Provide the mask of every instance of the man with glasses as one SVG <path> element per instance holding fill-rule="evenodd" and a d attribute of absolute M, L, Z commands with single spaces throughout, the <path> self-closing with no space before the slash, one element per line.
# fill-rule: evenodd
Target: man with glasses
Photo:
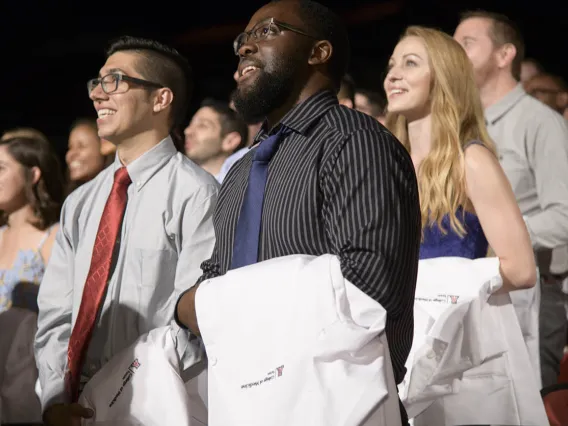
<path fill-rule="evenodd" d="M 88 93 L 97 112 L 99 136 L 117 145 L 116 161 L 94 179 L 71 194 L 65 202 L 53 252 L 38 296 L 39 314 L 35 348 L 40 377 L 42 406 L 46 425 L 79 424 L 80 417 L 90 417 L 93 413 L 77 404 L 78 397 L 85 384 L 111 358 L 150 330 L 171 324 L 171 333 L 184 371 L 201 360 L 201 352 L 197 343 L 171 320 L 178 294 L 196 281 L 200 273 L 199 264 L 211 254 L 215 242 L 211 218 L 217 197 L 218 184 L 212 177 L 176 150 L 170 136 L 172 129 L 183 122 L 191 88 L 189 65 L 177 51 L 154 41 L 125 37 L 112 44 L 99 76 L 88 83 Z"/>
<path fill-rule="evenodd" d="M 236 38 L 234 48 L 239 60 L 238 86 L 234 98 L 235 107 L 247 122 L 264 121 L 254 146 L 229 172 L 220 191 L 220 201 L 215 212 L 216 245 L 212 257 L 202 264 L 203 273 L 198 283 L 236 268 L 272 258 L 296 254 L 316 255 L 335 254 L 340 260 L 344 277 L 382 305 L 388 313 L 386 328 L 396 382 L 401 383 L 405 373 L 404 365 L 412 343 L 414 295 L 417 273 L 421 226 L 417 184 L 412 161 L 400 142 L 373 118 L 338 104 L 337 93 L 349 61 L 349 43 L 346 30 L 339 18 L 322 5 L 312 1 L 273 1 L 256 12 L 245 31 Z M 199 335 L 195 307 L 196 285 L 180 297 L 176 311 L 177 321 Z"/>

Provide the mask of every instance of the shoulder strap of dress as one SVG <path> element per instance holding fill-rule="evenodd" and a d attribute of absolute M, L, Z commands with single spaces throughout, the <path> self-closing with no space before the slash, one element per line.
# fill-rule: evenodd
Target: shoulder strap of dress
<path fill-rule="evenodd" d="M 473 145 L 476 145 L 485 146 L 481 141 L 477 140 L 473 140 L 468 142 L 464 145 L 463 150 L 464 152 L 469 146 Z"/>
<path fill-rule="evenodd" d="M 45 243 L 51 232 L 55 226 L 55 224 L 53 225 L 51 225 L 46 231 L 42 239 L 38 245 L 37 250 L 38 251 L 40 251 Z"/>

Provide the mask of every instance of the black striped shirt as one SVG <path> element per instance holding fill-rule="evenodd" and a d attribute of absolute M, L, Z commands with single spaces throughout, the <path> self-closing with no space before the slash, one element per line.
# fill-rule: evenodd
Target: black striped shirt
<path fill-rule="evenodd" d="M 386 330 L 397 384 L 404 378 L 404 365 L 411 346 L 413 334 L 413 309 L 421 230 L 417 183 L 412 161 L 401 143 L 373 118 L 339 105 L 333 92 L 323 91 L 293 108 L 280 122 L 293 130 L 282 141 L 269 166 L 262 217 L 262 225 L 259 246 L 259 261 L 295 254 L 320 255 L 328 253 L 339 256 L 344 277 L 382 305 L 388 313 Z M 226 273 L 231 263 L 234 234 L 252 163 L 252 149 L 230 171 L 221 188 L 214 218 L 216 242 L 212 257 L 202 264 L 203 274 L 199 282 Z M 255 139 L 260 142 L 279 129 L 276 125 L 269 134 L 264 125 Z"/>

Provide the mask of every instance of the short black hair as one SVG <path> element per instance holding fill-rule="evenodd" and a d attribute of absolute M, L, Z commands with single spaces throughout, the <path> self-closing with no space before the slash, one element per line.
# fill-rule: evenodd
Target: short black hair
<path fill-rule="evenodd" d="M 333 52 L 328 64 L 328 72 L 338 92 L 342 79 L 348 70 L 350 59 L 350 47 L 349 38 L 346 26 L 338 15 L 325 6 L 315 1 L 309 0 L 297 0 L 294 4 L 297 8 L 300 18 L 306 27 L 305 31 L 319 40 L 328 40 L 331 44 L 333 48 Z M 278 2 L 284 0 L 275 0 L 272 2 Z"/>
<path fill-rule="evenodd" d="M 231 109 L 228 103 L 210 98 L 206 98 L 200 105 L 201 108 L 205 107 L 210 108 L 218 114 L 220 118 L 221 132 L 222 137 L 232 132 L 237 132 L 241 138 L 241 143 L 235 148 L 234 152 L 246 147 L 248 139 L 248 126 L 242 119 L 235 110 Z"/>
<path fill-rule="evenodd" d="M 120 51 L 133 51 L 143 56 L 144 60 L 140 62 L 138 72 L 147 80 L 158 83 L 172 90 L 174 97 L 172 104 L 171 124 L 170 129 L 172 131 L 185 123 L 188 105 L 193 91 L 192 70 L 187 60 L 175 49 L 154 40 L 129 36 L 122 36 L 111 43 L 107 51 L 107 58 Z"/>

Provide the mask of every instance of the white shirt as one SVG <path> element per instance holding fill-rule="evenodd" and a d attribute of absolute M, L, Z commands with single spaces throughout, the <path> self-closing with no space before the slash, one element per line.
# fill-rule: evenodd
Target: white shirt
<path fill-rule="evenodd" d="M 509 294 L 491 295 L 502 286 L 498 258 L 469 259 L 447 257 L 421 260 L 419 264 L 415 306 L 415 331 L 412 349 L 407 364 L 407 374 L 400 389 L 402 398 L 410 417 L 415 417 L 414 426 L 431 425 L 484 424 L 535 425 L 547 424 L 546 417 L 536 378 L 511 299 Z"/>
<path fill-rule="evenodd" d="M 201 274 L 200 263 L 211 255 L 214 243 L 212 216 L 217 199 L 218 183 L 208 174 L 176 150 L 170 136 L 127 166 L 132 182 L 128 189 L 128 201 L 123 221 L 116 264 L 110 275 L 107 291 L 86 357 L 83 372 L 83 383 L 91 377 L 118 352 L 127 347 L 148 331 L 171 323 L 177 340 L 176 347 L 185 369 L 201 360 L 202 353 L 197 340 L 189 340 L 189 333 L 181 329 L 172 321 L 174 307 L 179 293 L 193 285 Z M 92 180 L 72 193 L 65 202 L 58 231 L 49 264 L 40 287 L 38 300 L 39 316 L 35 347 L 42 392 L 41 396 L 43 409 L 54 403 L 65 401 L 64 382 L 69 338 L 79 310 L 83 289 L 90 266 L 93 247 L 102 213 L 113 184 L 114 171 L 122 165 L 117 155 L 114 163 Z"/>
<path fill-rule="evenodd" d="M 399 401 L 385 332 L 386 314 L 385 308 L 343 278 L 338 257 L 331 255 L 314 256 L 293 255 L 273 259 L 230 271 L 224 275 L 202 282 L 196 293 L 196 312 L 202 337 L 208 356 L 209 426 L 289 426 L 294 425 L 327 426 L 400 425 Z"/>

